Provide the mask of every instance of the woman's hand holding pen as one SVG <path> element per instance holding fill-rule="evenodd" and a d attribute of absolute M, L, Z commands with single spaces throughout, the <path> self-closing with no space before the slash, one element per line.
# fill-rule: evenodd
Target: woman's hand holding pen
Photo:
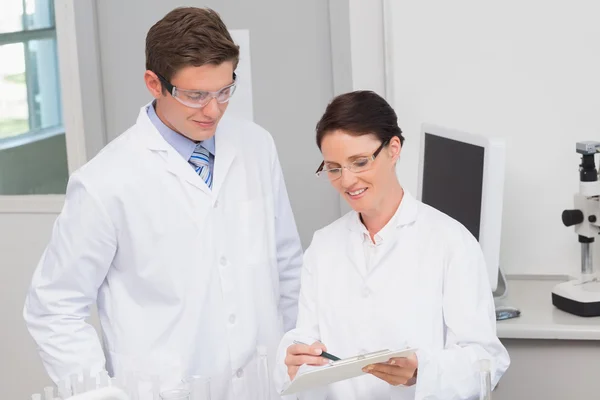
<path fill-rule="evenodd" d="M 391 385 L 396 386 L 400 385 L 411 386 L 416 383 L 416 379 L 418 367 L 418 360 L 415 354 L 413 354 L 406 358 L 392 358 L 386 363 L 381 363 L 370 365 L 364 368 L 363 371 L 371 374 L 385 381 Z"/>
<path fill-rule="evenodd" d="M 305 364 L 315 366 L 320 366 L 328 364 L 328 360 L 320 356 L 323 352 L 328 350 L 323 343 L 316 341 L 312 345 L 302 344 L 294 344 L 288 347 L 285 361 L 290 379 L 294 379 L 301 365 Z"/>

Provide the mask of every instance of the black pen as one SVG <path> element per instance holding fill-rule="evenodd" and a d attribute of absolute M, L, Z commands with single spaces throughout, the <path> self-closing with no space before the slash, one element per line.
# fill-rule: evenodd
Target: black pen
<path fill-rule="evenodd" d="M 341 359 L 331 354 L 324 351 L 321 351 L 323 352 L 319 355 L 322 357 L 333 361 L 338 361 Z M 311 346 L 307 344 L 299 341 L 294 340 L 294 343 L 304 345 Z"/>

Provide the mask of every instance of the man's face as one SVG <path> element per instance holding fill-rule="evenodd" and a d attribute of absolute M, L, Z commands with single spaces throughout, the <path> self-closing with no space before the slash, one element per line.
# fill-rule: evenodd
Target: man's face
<path fill-rule="evenodd" d="M 184 105 L 165 90 L 161 90 L 160 80 L 150 71 L 146 71 L 145 80 L 150 91 L 156 99 L 156 113 L 168 127 L 194 141 L 202 141 L 211 138 L 215 133 L 218 124 L 228 106 L 228 102 L 219 104 L 213 97 L 203 108 L 194 108 Z M 199 67 L 189 66 L 179 69 L 169 82 L 184 93 L 184 91 L 205 91 L 216 92 L 232 84 L 234 68 L 232 61 L 228 61 L 218 65 L 204 65 Z"/>

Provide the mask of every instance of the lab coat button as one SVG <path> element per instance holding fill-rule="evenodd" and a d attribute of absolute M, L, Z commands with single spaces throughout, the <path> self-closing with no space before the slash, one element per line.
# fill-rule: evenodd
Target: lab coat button
<path fill-rule="evenodd" d="M 222 266 L 226 266 L 227 264 L 227 258 L 223 256 L 223 257 L 220 258 L 220 263 Z"/>
<path fill-rule="evenodd" d="M 362 292 L 362 296 L 365 298 L 369 297 L 371 292 L 370 291 L 369 289 L 365 287 Z"/>
<path fill-rule="evenodd" d="M 215 200 L 214 205 L 213 207 L 216 208 L 218 208 L 219 204 L 219 201 L 217 200 Z"/>
<path fill-rule="evenodd" d="M 236 318 L 234 314 L 232 314 L 231 316 L 230 314 L 229 320 L 230 324 L 234 324 L 236 320 Z"/>
<path fill-rule="evenodd" d="M 242 369 L 238 369 L 236 373 L 236 375 L 238 378 L 242 378 L 243 376 L 243 371 Z"/>

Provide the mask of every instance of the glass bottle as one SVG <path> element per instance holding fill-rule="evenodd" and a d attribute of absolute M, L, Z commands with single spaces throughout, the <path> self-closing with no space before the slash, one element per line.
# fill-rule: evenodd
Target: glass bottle
<path fill-rule="evenodd" d="M 190 396 L 191 400 L 211 400 L 210 382 L 210 378 L 206 376 L 200 375 L 192 375 L 187 377 L 182 380 L 182 383 L 187 387 L 190 392 Z"/>
<path fill-rule="evenodd" d="M 258 389 L 259 399 L 270 399 L 271 391 L 271 384 L 269 368 L 268 363 L 268 354 L 266 346 L 257 346 L 257 360 L 258 382 Z"/>
<path fill-rule="evenodd" d="M 174 389 L 162 391 L 160 394 L 160 399 L 163 400 L 191 400 L 190 392 L 188 389 L 178 388 L 179 389 Z"/>
<path fill-rule="evenodd" d="M 480 389 L 479 400 L 492 400 L 491 391 L 491 365 L 490 360 L 485 359 L 479 361 L 479 367 Z"/>

